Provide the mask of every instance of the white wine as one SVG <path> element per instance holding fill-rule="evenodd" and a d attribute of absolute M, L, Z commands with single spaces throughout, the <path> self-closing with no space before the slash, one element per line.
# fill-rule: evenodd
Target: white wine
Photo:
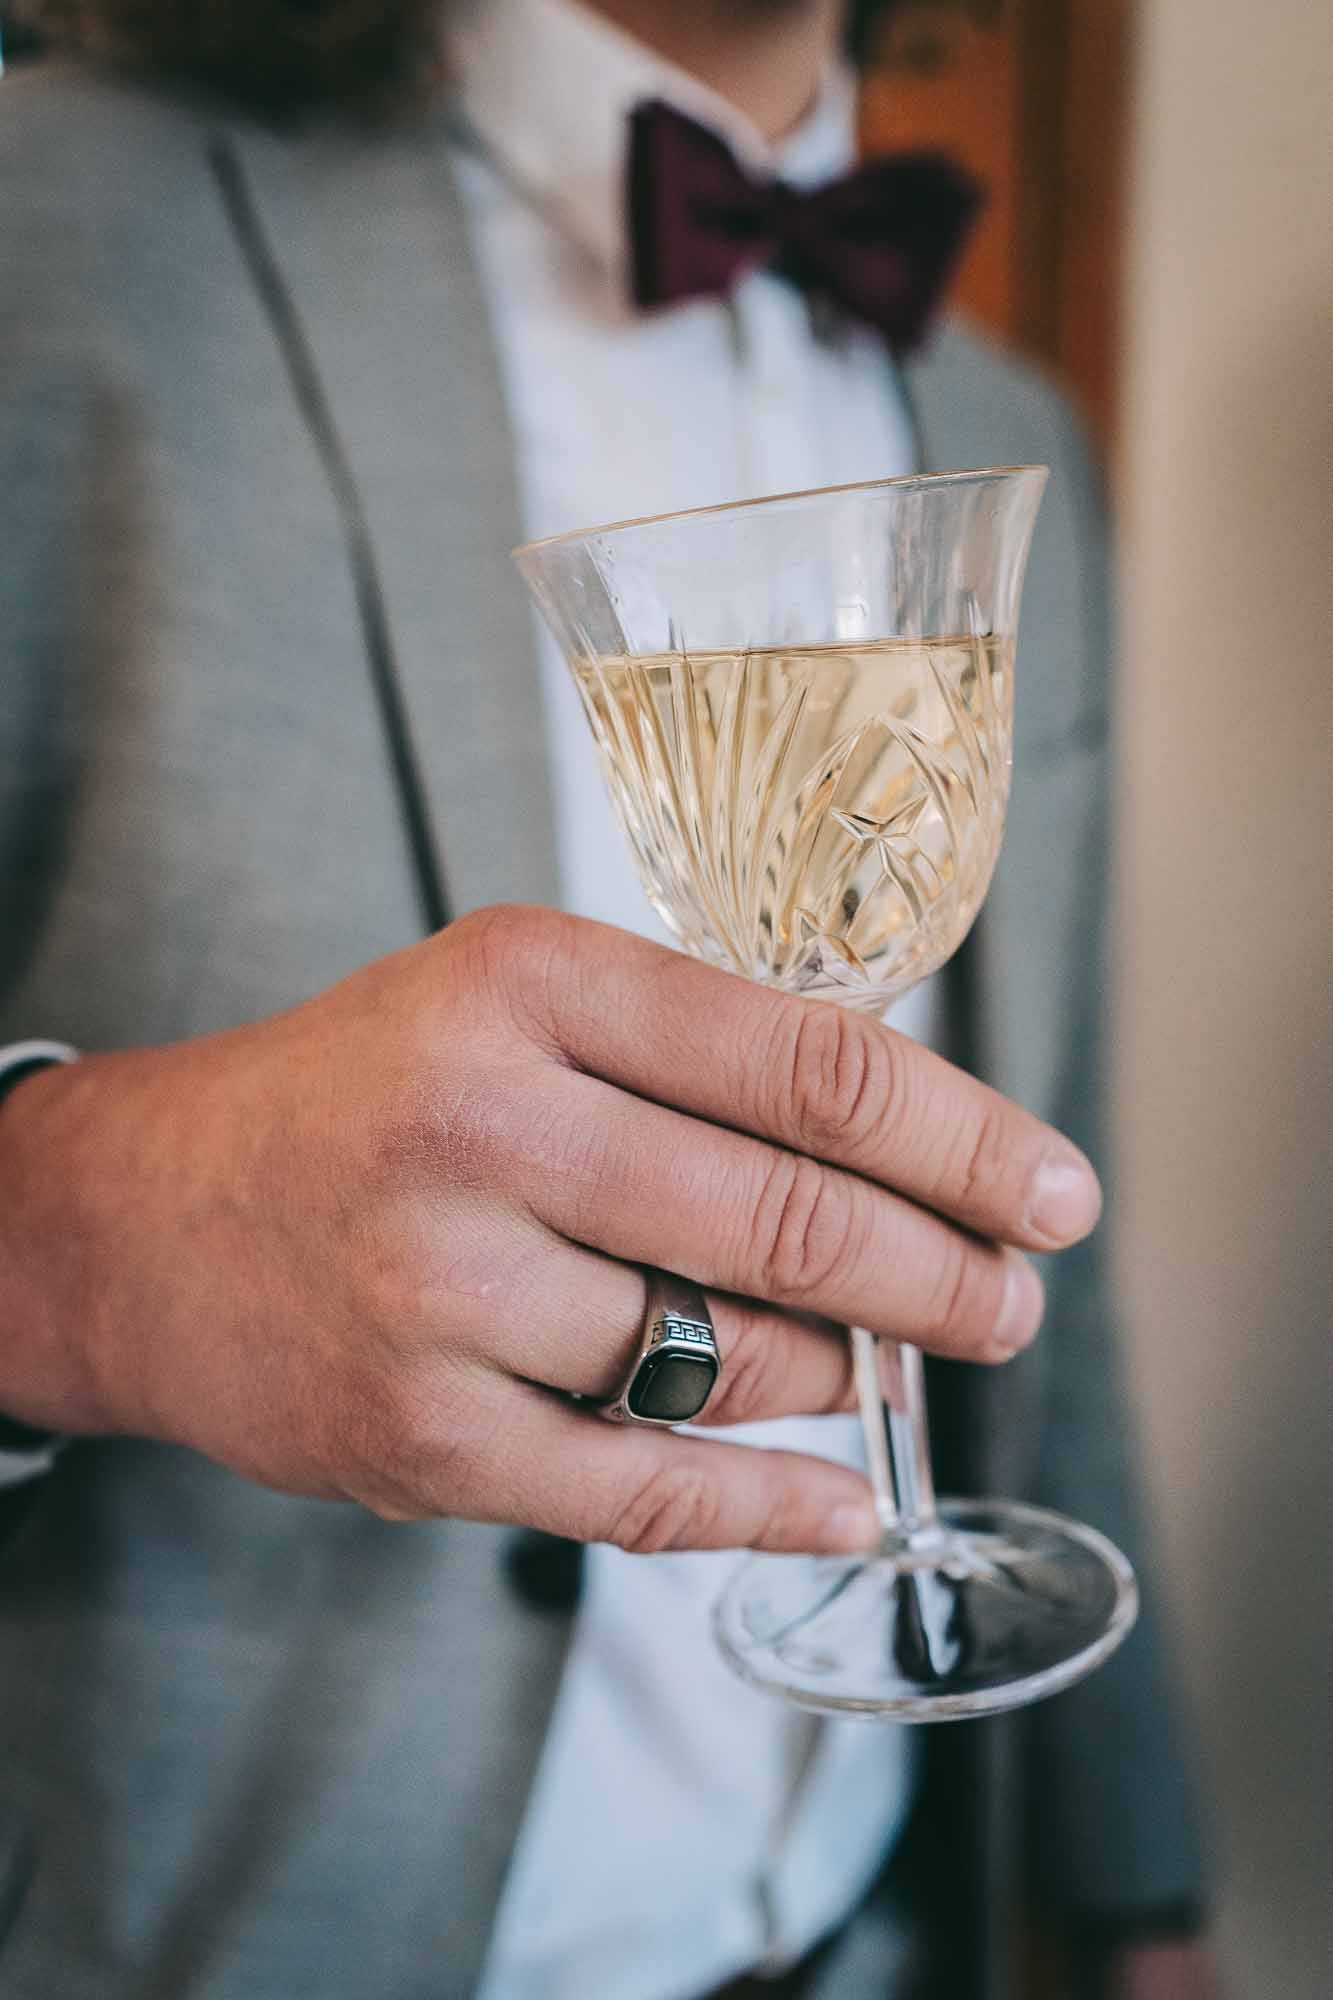
<path fill-rule="evenodd" d="M 618 808 L 652 904 L 689 952 L 754 979 L 876 1012 L 947 959 L 964 937 L 985 895 L 1001 840 L 1011 764 L 1013 642 L 993 638 L 943 637 L 575 660 L 572 664 Z"/>

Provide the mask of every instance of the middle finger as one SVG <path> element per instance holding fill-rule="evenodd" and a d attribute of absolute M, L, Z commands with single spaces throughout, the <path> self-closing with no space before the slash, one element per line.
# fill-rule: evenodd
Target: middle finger
<path fill-rule="evenodd" d="M 854 1323 L 956 1358 L 987 1362 L 1007 1360 L 1035 1337 L 1044 1301 L 1040 1279 L 1021 1253 L 983 1240 L 860 1176 L 629 1095 L 584 1073 L 569 1071 L 552 1084 L 565 1099 L 551 1106 L 554 1159 L 535 1160 L 529 1199 L 540 1217 L 574 1240 L 629 1262 L 653 1264 L 704 1285 L 840 1323 Z"/>

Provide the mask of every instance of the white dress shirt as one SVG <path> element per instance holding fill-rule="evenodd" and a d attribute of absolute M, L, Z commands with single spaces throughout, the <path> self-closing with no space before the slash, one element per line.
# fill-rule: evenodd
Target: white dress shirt
<path fill-rule="evenodd" d="M 606 520 L 911 471 L 911 429 L 881 340 L 857 328 L 814 331 L 803 297 L 775 277 L 751 274 L 727 302 L 699 301 L 647 316 L 628 304 L 623 206 L 626 115 L 637 101 L 658 96 L 722 131 L 745 161 L 803 185 L 842 173 L 854 157 L 852 80 L 836 72 L 806 120 L 775 156 L 731 106 L 572 0 L 478 0 L 449 14 L 450 54 L 465 124 L 457 165 L 496 333 L 513 427 L 526 532 L 533 538 Z M 715 1653 L 708 1612 L 737 1560 L 731 1553 L 630 1557 L 601 1546 L 588 1551 L 584 1596 L 554 1717 L 499 1914 L 480 2000 L 693 2000 L 746 1968 L 796 1957 L 846 1913 L 881 1865 L 910 1799 L 910 1733 L 884 1724 L 820 1723 L 743 1687 Z M 568 909 L 661 939 L 666 933 L 646 900 L 609 807 L 576 690 L 545 632 L 539 633 L 540 693 L 548 726 L 562 896 Z M 836 1417 L 748 1426 L 745 1438 L 861 1462 L 856 1420 Z M 923 991 L 895 1016 L 895 1025 L 926 1033 L 932 1004 Z"/>

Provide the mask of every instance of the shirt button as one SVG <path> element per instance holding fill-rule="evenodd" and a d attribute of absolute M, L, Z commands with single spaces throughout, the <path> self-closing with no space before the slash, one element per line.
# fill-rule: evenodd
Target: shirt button
<path fill-rule="evenodd" d="M 577 1607 L 582 1591 L 584 1548 L 582 1544 L 525 1528 L 511 1535 L 504 1550 L 504 1566 L 509 1584 L 522 1603 L 530 1609 L 555 1614 L 569 1614 Z"/>

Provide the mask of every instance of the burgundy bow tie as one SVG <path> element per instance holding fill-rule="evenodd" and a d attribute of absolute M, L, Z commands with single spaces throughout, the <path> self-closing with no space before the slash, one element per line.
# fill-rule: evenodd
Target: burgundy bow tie
<path fill-rule="evenodd" d="M 635 301 L 646 308 L 726 293 L 750 269 L 769 266 L 811 295 L 821 297 L 879 330 L 897 352 L 913 349 L 923 338 L 981 200 L 979 188 L 962 169 L 940 155 L 914 154 L 881 159 L 809 193 L 749 177 L 720 136 L 659 100 L 637 106 L 630 121 L 629 196 Z"/>

